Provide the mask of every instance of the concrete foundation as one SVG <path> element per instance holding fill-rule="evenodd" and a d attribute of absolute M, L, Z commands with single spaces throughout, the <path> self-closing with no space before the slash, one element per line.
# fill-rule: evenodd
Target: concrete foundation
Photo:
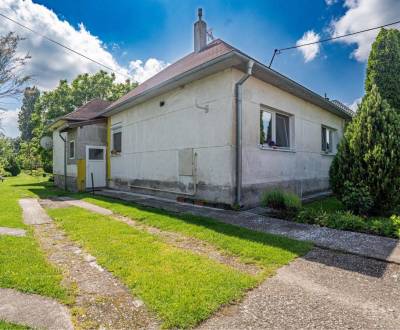
<path fill-rule="evenodd" d="M 78 191 L 78 187 L 77 178 L 72 176 L 67 176 L 67 187 L 68 191 L 76 192 Z M 64 189 L 65 187 L 64 175 L 54 174 L 54 185 L 61 189 Z"/>

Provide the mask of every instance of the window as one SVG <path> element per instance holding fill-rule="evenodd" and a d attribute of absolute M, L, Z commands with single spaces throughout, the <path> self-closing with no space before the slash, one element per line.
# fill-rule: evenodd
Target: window
<path fill-rule="evenodd" d="M 117 154 L 115 153 L 120 153 L 122 150 L 122 132 L 120 127 L 119 129 L 117 129 L 113 130 L 112 137 L 112 153 Z"/>
<path fill-rule="evenodd" d="M 324 126 L 322 126 L 321 131 L 321 150 L 326 153 L 331 153 L 334 151 L 334 147 L 333 146 L 334 140 L 335 130 Z"/>
<path fill-rule="evenodd" d="M 69 158 L 71 159 L 75 158 L 75 143 L 74 141 L 70 141 L 69 144 Z"/>
<path fill-rule="evenodd" d="M 89 148 L 89 160 L 104 160 L 104 149 L 102 148 Z"/>
<path fill-rule="evenodd" d="M 274 148 L 290 148 L 291 144 L 290 125 L 290 121 L 291 117 L 287 115 L 273 111 L 261 110 L 260 115 L 260 144 L 264 146 L 268 146 Z"/>

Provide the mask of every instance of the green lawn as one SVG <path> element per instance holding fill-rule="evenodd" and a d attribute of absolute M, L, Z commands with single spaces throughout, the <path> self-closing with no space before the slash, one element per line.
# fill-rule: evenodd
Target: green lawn
<path fill-rule="evenodd" d="M 332 212 L 341 211 L 345 210 L 343 205 L 336 197 L 332 196 L 326 198 L 308 203 L 303 206 L 306 209 L 310 209 L 318 211 L 323 211 L 331 213 Z"/>
<path fill-rule="evenodd" d="M 259 279 L 233 269 L 193 253 L 173 247 L 163 242 L 155 236 L 128 226 L 109 217 L 96 214 L 80 208 L 65 208 L 63 209 L 49 209 L 48 212 L 67 233 L 74 240 L 78 242 L 97 258 L 98 262 L 123 280 L 133 293 L 143 299 L 149 308 L 155 311 L 163 321 L 165 327 L 190 327 L 205 319 L 222 305 L 241 297 L 246 290 L 256 285 Z"/>
<path fill-rule="evenodd" d="M 104 197 L 86 197 L 82 199 L 95 204 L 109 209 L 114 212 L 163 230 L 178 232 L 187 236 L 193 237 L 210 243 L 225 252 L 239 257 L 243 262 L 259 264 L 264 269 L 266 274 L 272 274 L 276 269 L 289 262 L 295 258 L 308 252 L 311 248 L 311 244 L 294 240 L 279 236 L 253 231 L 243 228 L 219 222 L 213 219 L 187 214 L 181 215 L 169 213 L 161 210 L 145 208 L 134 204 Z"/>
<path fill-rule="evenodd" d="M 23 224 L 22 213 L 17 200 L 22 197 L 35 196 L 24 186 L 18 186 L 27 184 L 42 185 L 43 179 L 34 178 L 24 175 L 14 178 L 7 179 L 5 182 L 0 182 L 0 226 L 22 228 L 27 229 L 27 237 L 22 237 L 0 236 L 0 287 L 5 288 L 14 288 L 24 292 L 35 293 L 56 298 L 65 302 L 69 301 L 69 296 L 65 288 L 62 287 L 60 283 L 62 276 L 59 271 L 54 268 L 47 262 L 43 253 L 34 238 L 31 229 Z"/>
<path fill-rule="evenodd" d="M 27 330 L 31 329 L 31 328 L 24 326 L 19 325 L 5 322 L 5 321 L 0 320 L 0 330 Z"/>

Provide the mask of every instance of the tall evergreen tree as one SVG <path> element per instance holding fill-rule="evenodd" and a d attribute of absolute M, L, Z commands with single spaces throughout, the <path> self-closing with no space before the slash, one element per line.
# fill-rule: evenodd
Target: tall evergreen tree
<path fill-rule="evenodd" d="M 331 168 L 331 185 L 335 193 L 342 199 L 346 196 L 346 187 L 352 187 L 352 190 L 359 188 L 363 193 L 367 193 L 372 200 L 373 212 L 383 214 L 391 211 L 400 204 L 400 113 L 392 107 L 381 96 L 377 86 L 373 85 L 370 91 L 365 95 L 356 115 L 348 126 L 343 139 L 340 144 L 337 154 Z"/>
<path fill-rule="evenodd" d="M 372 89 L 373 85 L 376 85 L 382 98 L 386 100 L 391 106 L 400 111 L 400 31 L 395 29 L 381 29 L 373 45 L 369 56 L 366 75 L 365 89 L 368 94 Z"/>
<path fill-rule="evenodd" d="M 32 115 L 34 111 L 35 104 L 38 99 L 40 95 L 40 92 L 37 87 L 27 87 L 24 92 L 24 95 L 21 109 L 18 115 L 18 123 L 19 129 L 21 133 L 21 139 L 24 141 L 28 141 L 32 139 L 33 135 L 34 123 L 32 119 Z"/>

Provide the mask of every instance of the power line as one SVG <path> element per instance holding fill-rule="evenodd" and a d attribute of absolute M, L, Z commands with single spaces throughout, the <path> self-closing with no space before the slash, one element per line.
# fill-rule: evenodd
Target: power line
<path fill-rule="evenodd" d="M 132 79 L 132 77 L 126 74 L 113 69 L 108 66 L 89 57 L 65 45 L 36 31 L 28 27 L 9 17 L 1 13 L 0 12 L 0 16 L 28 30 L 33 33 L 38 35 L 43 38 L 49 41 L 82 57 L 97 64 L 98 65 L 103 67 L 115 73 L 126 77 L 130 79 Z"/>
<path fill-rule="evenodd" d="M 362 30 L 355 32 L 350 33 L 343 35 L 338 36 L 325 39 L 313 42 L 298 45 L 279 49 L 275 49 L 269 65 L 270 68 L 276 55 L 281 53 L 283 51 L 289 50 L 312 45 L 325 42 L 342 38 L 362 33 L 374 30 L 393 25 L 400 23 L 400 20 L 394 22 L 379 26 Z"/>

